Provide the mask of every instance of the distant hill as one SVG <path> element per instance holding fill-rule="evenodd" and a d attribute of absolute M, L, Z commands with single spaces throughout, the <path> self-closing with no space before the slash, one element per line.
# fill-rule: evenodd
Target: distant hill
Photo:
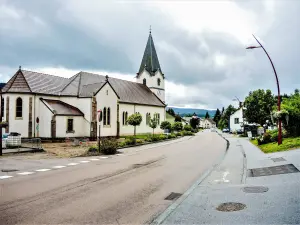
<path fill-rule="evenodd" d="M 170 108 L 172 108 L 176 114 L 178 114 L 182 117 L 187 116 L 191 114 L 196 113 L 197 115 L 197 116 L 201 117 L 205 117 L 206 112 L 208 112 L 211 118 L 214 117 L 216 110 L 197 109 L 193 108 L 181 108 L 171 107 L 167 107 L 167 109 Z"/>

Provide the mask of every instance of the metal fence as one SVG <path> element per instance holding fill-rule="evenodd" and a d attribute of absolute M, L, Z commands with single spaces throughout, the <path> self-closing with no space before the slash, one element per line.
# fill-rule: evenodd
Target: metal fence
<path fill-rule="evenodd" d="M 34 138 L 30 139 L 22 140 L 22 142 L 21 146 L 25 148 L 40 149 L 42 149 L 41 139 L 39 138 Z"/>

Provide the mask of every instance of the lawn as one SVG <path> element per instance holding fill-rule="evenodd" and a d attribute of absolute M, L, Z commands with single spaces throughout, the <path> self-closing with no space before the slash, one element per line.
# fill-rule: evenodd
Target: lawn
<path fill-rule="evenodd" d="M 268 153 L 284 151 L 300 148 L 300 137 L 295 137 L 297 138 L 284 138 L 282 144 L 278 146 L 277 142 L 274 142 L 261 145 L 258 145 L 257 140 L 251 140 L 252 143 L 261 149 L 264 153 Z"/>
<path fill-rule="evenodd" d="M 146 139 L 149 135 L 152 136 L 152 133 L 148 133 L 144 134 L 137 134 L 136 137 L 138 139 Z M 129 135 L 125 136 L 120 136 L 120 138 L 127 138 L 134 137 L 134 135 Z"/>

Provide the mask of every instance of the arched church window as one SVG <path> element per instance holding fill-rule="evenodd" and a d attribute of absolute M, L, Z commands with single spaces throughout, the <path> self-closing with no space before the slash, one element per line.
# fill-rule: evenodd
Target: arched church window
<path fill-rule="evenodd" d="M 106 117 L 107 119 L 107 114 L 106 107 L 104 107 L 103 114 L 103 125 L 106 125 L 106 120 L 107 122 Z"/>
<path fill-rule="evenodd" d="M 157 80 L 157 85 L 160 86 L 161 81 L 159 77 Z"/>
<path fill-rule="evenodd" d="M 146 79 L 144 77 L 143 82 L 143 84 L 146 85 Z"/>
<path fill-rule="evenodd" d="M 16 117 L 21 118 L 22 116 L 22 98 L 18 97 L 16 101 Z"/>

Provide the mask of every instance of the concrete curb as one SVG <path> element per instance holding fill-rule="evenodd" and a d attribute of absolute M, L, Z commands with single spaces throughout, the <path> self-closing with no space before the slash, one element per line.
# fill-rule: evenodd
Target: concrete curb
<path fill-rule="evenodd" d="M 246 183 L 247 171 L 247 156 L 244 149 L 242 144 L 240 145 L 243 156 L 243 175 L 241 181 L 242 184 L 245 184 Z M 239 143 L 241 142 L 239 141 L 238 141 Z"/>
<path fill-rule="evenodd" d="M 230 145 L 229 141 L 217 132 L 222 138 L 226 140 L 227 143 L 225 153 L 220 157 L 219 161 L 204 173 L 188 190 L 178 199 L 172 204 L 162 213 L 155 219 L 149 224 L 153 225 L 157 225 L 162 224 L 177 207 L 192 193 L 194 189 L 206 179 L 217 166 L 219 166 L 225 157 L 228 151 L 229 145 Z"/>

